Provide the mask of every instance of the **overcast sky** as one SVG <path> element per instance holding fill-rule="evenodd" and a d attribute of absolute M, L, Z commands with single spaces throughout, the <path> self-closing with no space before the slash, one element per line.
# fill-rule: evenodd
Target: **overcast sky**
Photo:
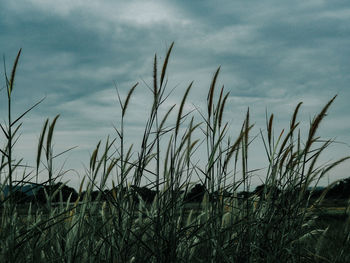
<path fill-rule="evenodd" d="M 217 67 L 222 66 L 218 81 L 230 94 L 224 118 L 231 124 L 232 138 L 237 136 L 247 108 L 250 107 L 251 121 L 255 126 L 252 135 L 258 134 L 260 129 L 265 129 L 265 111 L 275 114 L 275 134 L 288 127 L 290 118 L 298 102 L 303 101 L 299 120 L 304 124 L 300 126 L 305 132 L 311 119 L 334 95 L 339 94 L 318 134 L 324 138 L 332 138 L 345 144 L 334 144 L 323 158 L 323 162 L 331 161 L 350 154 L 350 86 L 350 1 L 323 1 L 319 0 L 299 1 L 175 1 L 55 0 L 0 1 L 0 53 L 4 55 L 8 72 L 19 49 L 23 49 L 18 68 L 14 94 L 14 116 L 18 115 L 46 95 L 46 100 L 24 118 L 22 134 L 15 150 L 17 156 L 22 156 L 29 165 L 35 164 L 37 142 L 44 120 L 60 114 L 55 135 L 55 151 L 58 153 L 74 146 L 79 147 L 57 159 L 56 168 L 66 160 L 65 169 L 73 168 L 79 173 L 68 172 L 63 181 L 70 180 L 70 185 L 76 187 L 84 174 L 84 165 L 88 166 L 89 157 L 98 141 L 108 136 L 117 137 L 112 125 L 119 126 L 120 109 L 117 102 L 116 85 L 123 97 L 136 82 L 140 83 L 132 99 L 127 114 L 128 142 L 141 142 L 142 130 L 153 98 L 147 86 L 152 83 L 152 64 L 156 52 L 161 62 L 171 42 L 175 43 L 168 70 L 168 88 L 176 87 L 166 106 L 181 102 L 181 97 L 190 82 L 194 81 L 186 110 L 193 108 L 193 104 L 204 110 L 210 81 Z M 250 169 L 267 167 L 267 159 L 261 144 L 261 139 L 257 138 L 249 160 Z M 341 178 L 349 177 L 350 162 L 342 165 L 330 175 L 330 181 Z M 4 88 L 0 93 L 1 123 L 6 121 L 6 92 Z M 4 71 L 1 66 L 1 87 L 5 86 Z M 5 143 L 2 134 L 1 145 Z"/>

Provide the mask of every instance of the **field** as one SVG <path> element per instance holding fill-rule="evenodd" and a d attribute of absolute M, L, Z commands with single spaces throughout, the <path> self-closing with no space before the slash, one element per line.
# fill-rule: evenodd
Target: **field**
<path fill-rule="evenodd" d="M 161 114 L 160 107 L 168 97 L 166 75 L 173 43 L 169 48 L 160 71 L 156 55 L 153 66 L 152 108 L 140 139 L 141 147 L 137 150 L 125 144 L 125 122 L 129 102 L 137 85 L 133 86 L 123 100 L 118 93 L 121 115 L 120 126 L 116 128 L 116 138 L 99 142 L 93 151 L 78 193 L 78 199 L 72 203 L 68 201 L 54 204 L 55 197 L 62 196 L 62 187 L 57 189 L 52 187 L 63 175 L 55 174 L 52 167 L 55 155 L 52 140 L 56 123 L 59 117 L 45 121 L 38 142 L 35 167 L 30 171 L 24 170 L 21 182 L 14 180 L 15 174 L 20 172 L 21 163 L 12 156 L 21 126 L 19 122 L 36 104 L 17 119 L 13 120 L 11 102 L 20 51 L 16 59 L 10 76 L 6 78 L 8 105 L 8 120 L 1 128 L 7 143 L 1 150 L 1 161 L 0 172 L 2 185 L 10 185 L 9 196 L 1 195 L 0 248 L 0 262 L 343 262 L 350 262 L 350 221 L 348 204 L 333 208 L 333 204 L 326 201 L 325 197 L 332 184 L 316 199 L 311 198 L 313 190 L 308 190 L 335 167 L 350 158 L 346 157 L 325 166 L 318 166 L 318 159 L 327 149 L 332 140 L 324 140 L 317 136 L 317 131 L 335 97 L 326 104 L 311 122 L 306 138 L 300 138 L 298 114 L 302 104 L 297 104 L 289 126 L 275 138 L 273 126 L 274 114 L 266 118 L 266 134 L 261 133 L 268 160 L 266 177 L 263 186 L 252 195 L 238 199 L 238 190 L 249 193 L 252 173 L 248 166 L 249 146 L 251 142 L 251 117 L 248 110 L 239 134 L 233 139 L 227 135 L 228 124 L 222 121 L 228 95 L 223 89 L 216 91 L 216 81 L 220 68 L 214 74 L 207 97 L 207 112 L 199 112 L 202 118 L 199 123 L 190 113 L 185 112 L 186 99 L 192 87 L 191 82 L 180 102 L 174 123 L 168 118 L 175 109 L 175 104 L 165 114 Z M 13 186 L 33 180 L 39 176 L 47 178 L 45 184 L 45 203 L 38 207 L 17 205 Z M 154 179 L 147 185 L 158 193 L 152 203 L 145 203 L 141 197 L 130 193 L 130 185 L 141 186 L 142 179 L 151 174 Z M 184 204 L 185 195 L 192 189 L 192 177 L 199 177 L 205 188 L 205 194 L 198 204 Z M 199 166 L 195 160 L 200 145 L 204 145 L 206 153 L 205 166 Z M 91 202 L 94 188 L 100 190 L 98 196 Z M 233 197 L 225 198 L 225 192 L 231 192 Z M 112 188 L 106 186 L 109 179 L 112 183 Z"/>

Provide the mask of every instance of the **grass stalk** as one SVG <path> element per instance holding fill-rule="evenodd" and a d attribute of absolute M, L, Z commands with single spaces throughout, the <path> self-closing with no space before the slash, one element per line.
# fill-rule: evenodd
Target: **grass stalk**
<path fill-rule="evenodd" d="M 326 255 L 324 248 L 333 231 L 331 226 L 321 225 L 318 210 L 333 185 L 329 186 L 316 201 L 312 196 L 310 187 L 350 157 L 345 157 L 326 165 L 318 165 L 321 154 L 325 153 L 332 140 L 321 141 L 316 135 L 323 120 L 335 97 L 326 104 L 310 125 L 308 136 L 304 145 L 297 116 L 302 104 L 296 106 L 288 128 L 275 136 L 274 127 L 275 114 L 266 115 L 266 134 L 260 131 L 267 158 L 267 167 L 263 185 L 252 191 L 251 181 L 256 171 L 249 170 L 250 146 L 255 138 L 250 135 L 253 130 L 249 107 L 237 138 L 233 139 L 229 136 L 229 126 L 224 117 L 230 94 L 225 92 L 224 86 L 216 92 L 220 66 L 214 73 L 207 95 L 206 115 L 197 110 L 201 118 L 199 122 L 193 112 L 185 112 L 188 95 L 193 86 L 193 81 L 184 91 L 174 123 L 171 115 L 176 105 L 172 105 L 162 114 L 162 106 L 171 92 L 167 93 L 167 70 L 174 44 L 172 43 L 167 52 L 161 68 L 155 55 L 152 69 L 153 81 L 152 95 L 153 99 L 138 149 L 132 144 L 126 145 L 128 135 L 126 121 L 138 83 L 130 88 L 123 101 L 117 89 L 120 111 L 120 125 L 115 127 L 116 137 L 99 141 L 92 153 L 75 200 L 72 194 L 64 199 L 67 182 L 56 184 L 67 171 L 54 172 L 55 158 L 68 151 L 54 155 L 53 143 L 54 133 L 59 114 L 51 121 L 46 118 L 39 138 L 34 171 L 13 158 L 13 147 L 17 141 L 17 134 L 21 126 L 17 122 L 42 101 L 35 104 L 16 119 L 11 114 L 12 108 L 11 97 L 20 51 L 15 60 L 10 80 L 6 77 L 8 101 L 7 124 L 0 127 L 7 141 L 1 153 L 0 173 L 3 184 L 10 184 L 10 196 L 4 196 L 4 186 L 1 186 L 0 238 L 2 242 L 0 249 L 0 261 L 21 262 L 252 262 L 300 262 L 329 261 L 334 257 L 339 262 L 346 262 L 350 257 L 347 249 L 350 245 L 349 234 L 340 233 L 342 244 Z M 33 202 L 23 207 L 19 204 L 15 189 L 34 179 L 41 188 L 40 192 L 45 198 L 45 203 L 41 205 Z M 48 176 L 47 180 L 40 184 L 41 165 L 45 166 Z M 154 190 L 155 198 L 149 202 L 145 198 L 145 191 Z M 197 160 L 202 150 L 206 150 L 206 159 L 203 164 Z M 16 182 L 13 176 L 23 168 L 22 180 Z M 192 187 L 195 175 L 201 184 Z M 189 201 L 192 193 L 198 202 Z M 47 162 L 41 161 L 44 151 Z M 319 142 L 323 142 L 319 147 L 314 146 Z M 348 222 L 343 229 L 350 228 Z"/>

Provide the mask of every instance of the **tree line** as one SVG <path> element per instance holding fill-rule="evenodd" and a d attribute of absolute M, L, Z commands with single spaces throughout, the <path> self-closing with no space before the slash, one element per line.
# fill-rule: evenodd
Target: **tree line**
<path fill-rule="evenodd" d="M 75 189 L 61 183 L 57 183 L 50 186 L 48 185 L 34 184 L 30 183 L 25 185 L 15 187 L 12 195 L 14 202 L 21 204 L 32 202 L 33 203 L 43 204 L 47 202 L 48 195 L 55 193 L 50 202 L 75 202 L 78 198 L 79 195 Z M 350 198 L 350 177 L 340 181 L 331 188 L 328 191 L 325 197 L 327 199 L 346 199 Z M 157 193 L 156 191 L 145 187 L 132 186 L 130 186 L 129 197 L 133 198 L 135 202 L 139 202 L 140 197 L 145 203 L 152 203 Z M 197 184 L 185 194 L 184 190 L 174 194 L 184 195 L 184 202 L 195 203 L 201 202 L 206 192 L 205 186 L 201 184 Z M 89 196 L 89 201 L 105 201 L 114 196 L 118 189 L 102 190 L 98 190 L 92 191 Z M 265 187 L 263 184 L 256 187 L 254 191 L 251 192 L 241 191 L 237 193 L 236 197 L 242 199 L 248 198 L 253 195 L 262 195 Z M 233 194 L 225 190 L 220 195 L 217 191 L 213 193 L 208 193 L 209 201 L 212 201 L 216 199 L 220 196 L 225 198 L 234 196 Z M 5 185 L 0 193 L 0 199 L 2 203 L 9 197 L 9 187 Z M 312 198 L 319 198 L 325 189 L 322 187 L 318 187 L 312 190 L 311 195 Z M 283 191 L 277 188 L 269 191 L 275 195 L 279 196 Z M 87 193 L 83 191 L 80 197 L 82 201 Z M 126 192 L 126 188 L 121 190 Z M 311 191 L 311 188 L 306 191 Z"/>

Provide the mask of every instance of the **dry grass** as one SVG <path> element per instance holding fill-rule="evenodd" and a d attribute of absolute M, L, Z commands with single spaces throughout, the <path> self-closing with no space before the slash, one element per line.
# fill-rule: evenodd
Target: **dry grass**
<path fill-rule="evenodd" d="M 180 105 L 175 124 L 169 124 L 168 117 L 175 107 L 170 107 L 166 114 L 161 117 L 158 109 L 167 98 L 166 89 L 166 77 L 172 43 L 164 60 L 159 81 L 157 59 L 155 55 L 153 69 L 153 104 L 141 140 L 141 148 L 137 151 L 125 145 L 124 121 L 129 103 L 137 84 L 132 87 L 123 103 L 118 93 L 121 112 L 120 127 L 115 127 L 117 137 L 113 140 L 107 139 L 104 146 L 100 141 L 93 152 L 90 163 L 79 190 L 79 198 L 73 206 L 68 203 L 55 207 L 50 204 L 54 196 L 60 194 L 60 189 L 47 193 L 47 204 L 33 213 L 30 205 L 26 217 L 18 216 L 17 207 L 10 195 L 1 200 L 0 239 L 0 262 L 83 262 L 327 262 L 333 260 L 322 253 L 328 231 L 326 226 L 317 226 L 314 211 L 305 209 L 311 205 L 307 190 L 311 183 L 316 182 L 335 166 L 345 161 L 347 157 L 324 167 L 317 167 L 317 159 L 329 145 L 330 141 L 319 145 L 321 140 L 315 135 L 335 97 L 330 100 L 311 123 L 306 141 L 302 143 L 296 119 L 302 103 L 297 105 L 288 130 L 274 138 L 273 127 L 273 114 L 267 120 L 267 140 L 261 131 L 261 137 L 265 146 L 269 167 L 260 197 L 237 199 L 237 188 L 242 187 L 247 192 L 250 188 L 250 172 L 248 164 L 251 125 L 249 109 L 237 139 L 233 141 L 227 136 L 227 123 L 223 123 L 224 108 L 229 94 L 222 88 L 215 103 L 216 82 L 220 68 L 215 72 L 207 97 L 207 114 L 200 112 L 202 119 L 199 123 L 183 110 L 192 82 L 187 88 Z M 6 79 L 8 94 L 8 123 L 0 127 L 8 142 L 1 151 L 2 156 L 0 170 L 2 184 L 10 184 L 10 193 L 14 186 L 13 176 L 21 161 L 14 160 L 12 155 L 19 125 L 11 117 L 11 97 L 20 51 L 14 63 L 10 80 Z M 54 120 L 45 122 L 38 143 L 35 176 L 46 176 L 39 170 L 44 150 L 47 184 L 51 185 L 63 175 L 53 173 L 52 164 L 55 155 L 52 142 L 58 115 Z M 158 193 L 152 205 L 146 205 L 140 197 L 137 203 L 130 195 L 130 184 L 139 186 L 143 177 L 150 172 L 156 179 L 150 184 Z M 190 189 L 191 179 L 194 174 L 202 177 L 206 192 L 199 209 L 185 210 L 184 197 Z M 91 202 L 91 193 L 94 186 L 103 191 L 109 178 L 113 181 L 113 190 L 101 207 L 98 202 Z M 344 235 L 342 242 L 338 247 L 337 262 L 349 262 L 349 235 Z M 207 152 L 206 165 L 201 167 L 194 162 L 198 147 L 203 142 Z M 31 179 L 31 172 L 24 170 L 22 184 Z M 221 196 L 224 191 L 233 192 L 233 198 L 227 200 Z M 323 194 L 313 205 L 317 207 L 323 201 Z M 166 153 L 161 152 L 161 145 L 167 145 Z M 180 128 L 190 119 L 187 129 Z M 209 202 L 209 192 L 216 198 Z M 203 138 L 195 138 L 199 132 L 203 133 Z M 33 108 L 36 104 L 20 117 L 20 119 Z M 82 197 L 83 189 L 88 193 Z M 101 191 L 99 198 L 106 194 Z M 111 151 L 112 147 L 116 147 L 117 151 Z"/>

